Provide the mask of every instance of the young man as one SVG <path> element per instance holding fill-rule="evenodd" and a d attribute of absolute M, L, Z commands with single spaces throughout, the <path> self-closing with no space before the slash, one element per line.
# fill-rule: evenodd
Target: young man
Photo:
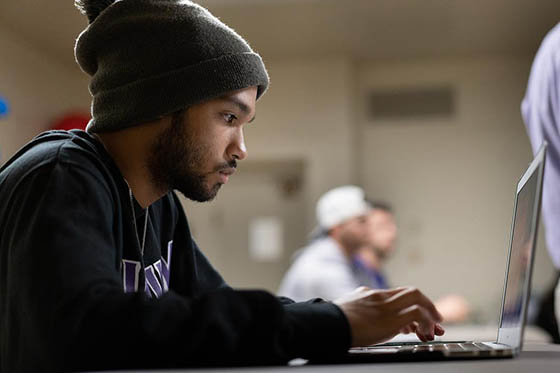
<path fill-rule="evenodd" d="M 414 331 L 425 340 L 444 332 L 437 324 L 441 318 L 430 301 L 418 289 L 404 288 L 381 292 L 361 289 L 334 304 L 315 299 L 303 304 L 277 298 L 265 291 L 235 291 L 226 285 L 202 254 L 190 235 L 187 220 L 173 189 L 196 201 L 210 201 L 247 155 L 242 130 L 255 116 L 256 101 L 268 87 L 268 76 L 261 59 L 242 38 L 201 7 L 185 0 L 84 0 L 79 3 L 91 22 L 77 40 L 75 52 L 80 67 L 92 77 L 90 88 L 93 97 L 92 118 L 86 131 L 53 131 L 42 134 L 24 147 L 0 169 L 0 372 L 54 371 L 218 365 L 284 363 L 295 357 L 309 358 L 344 353 L 351 346 L 384 341 L 400 331 Z"/>
<path fill-rule="evenodd" d="M 376 202 L 370 202 L 371 208 L 367 218 L 368 228 L 368 243 L 359 248 L 354 257 L 353 264 L 361 273 L 363 283 L 374 289 L 385 289 L 389 288 L 389 283 L 383 271 L 384 264 L 392 255 L 395 249 L 397 234 L 397 228 L 394 216 L 391 207 L 386 203 L 374 201 Z"/>
<path fill-rule="evenodd" d="M 284 277 L 279 289 L 279 294 L 299 301 L 317 297 L 330 300 L 334 300 L 365 284 L 360 269 L 353 265 L 353 261 L 360 249 L 369 244 L 369 236 L 368 217 L 371 212 L 371 207 L 364 198 L 364 193 L 361 188 L 351 185 L 344 185 L 330 190 L 321 196 L 316 205 L 316 215 L 321 235 L 312 240 L 311 243 L 298 252 L 294 261 Z"/>

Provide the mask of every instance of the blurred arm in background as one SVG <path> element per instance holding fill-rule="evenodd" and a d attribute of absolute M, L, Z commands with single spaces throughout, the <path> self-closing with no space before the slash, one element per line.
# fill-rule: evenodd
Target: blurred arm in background
<path fill-rule="evenodd" d="M 543 189 L 542 211 L 544 222 L 547 247 L 551 258 L 556 268 L 560 270 L 560 231 L 557 227 L 560 223 L 560 24 L 557 24 L 545 37 L 533 61 L 526 94 L 521 106 L 521 110 L 534 153 L 535 153 L 543 141 L 547 141 L 549 145 L 546 162 Z M 554 302 L 554 288 L 549 289 L 548 296 L 544 297 L 538 324 L 551 333 L 557 343 L 560 342 L 558 327 L 560 316 L 560 282 L 556 279 L 556 301 Z"/>

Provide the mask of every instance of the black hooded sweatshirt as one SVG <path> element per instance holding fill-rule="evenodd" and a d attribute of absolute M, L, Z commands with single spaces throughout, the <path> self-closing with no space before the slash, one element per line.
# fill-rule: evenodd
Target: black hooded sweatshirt
<path fill-rule="evenodd" d="M 44 132 L 25 146 L 0 169 L 0 372 L 35 372 L 137 368 L 157 368 L 214 365 L 254 365 L 283 364 L 295 357 L 309 358 L 346 353 L 351 340 L 348 321 L 336 305 L 316 299 L 301 304 L 263 291 L 237 291 L 230 288 L 202 254 L 191 236 L 185 214 L 176 195 L 171 191 L 144 211 L 131 195 L 128 186 L 115 163 L 97 139 L 81 130 Z M 141 248 L 146 211 L 149 215 L 143 256 Z"/>

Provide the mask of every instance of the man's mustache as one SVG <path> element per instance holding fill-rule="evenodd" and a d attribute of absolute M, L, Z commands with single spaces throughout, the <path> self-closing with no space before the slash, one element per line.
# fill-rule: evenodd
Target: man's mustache
<path fill-rule="evenodd" d="M 225 163 L 224 163 L 218 166 L 215 170 L 215 172 L 228 169 L 236 169 L 237 167 L 237 161 L 234 159 L 229 162 Z"/>

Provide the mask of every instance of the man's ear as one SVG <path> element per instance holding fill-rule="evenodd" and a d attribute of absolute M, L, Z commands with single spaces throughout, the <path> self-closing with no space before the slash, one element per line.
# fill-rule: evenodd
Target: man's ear
<path fill-rule="evenodd" d="M 339 224 L 329 229 L 327 232 L 329 236 L 338 236 L 342 227 L 342 224 Z"/>

